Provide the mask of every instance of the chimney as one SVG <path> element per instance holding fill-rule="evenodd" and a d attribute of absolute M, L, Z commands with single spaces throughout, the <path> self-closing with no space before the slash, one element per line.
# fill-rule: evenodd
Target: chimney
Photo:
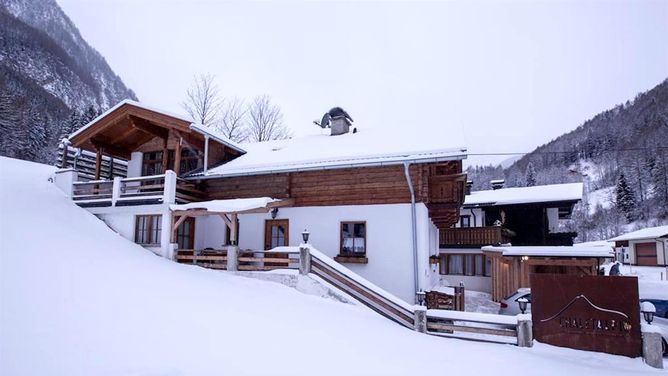
<path fill-rule="evenodd" d="M 348 133 L 350 128 L 351 123 L 346 116 L 337 116 L 331 118 L 330 126 L 331 128 L 331 134 L 332 136 L 344 134 Z"/>
<path fill-rule="evenodd" d="M 505 180 L 503 179 L 500 179 L 496 180 L 491 180 L 490 183 L 492 187 L 493 190 L 497 190 L 503 188 L 505 183 Z"/>
<path fill-rule="evenodd" d="M 471 193 L 472 188 L 473 184 L 473 181 L 469 180 L 466 181 L 465 190 L 465 195 L 470 195 Z"/>

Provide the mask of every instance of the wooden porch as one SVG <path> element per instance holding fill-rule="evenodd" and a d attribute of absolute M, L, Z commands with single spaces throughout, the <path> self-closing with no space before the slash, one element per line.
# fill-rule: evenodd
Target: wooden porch
<path fill-rule="evenodd" d="M 204 193 L 198 189 L 194 183 L 178 178 L 174 172 L 168 170 L 165 174 L 130 178 L 116 177 L 112 180 L 74 181 L 72 189 L 72 200 L 80 206 L 116 206 L 139 205 L 167 203 L 186 203 L 204 200 Z"/>
<path fill-rule="evenodd" d="M 441 229 L 439 233 L 439 243 L 441 247 L 448 248 L 457 248 L 480 247 L 487 245 L 496 245 L 509 243 L 511 239 L 507 234 L 505 229 L 500 226 L 490 226 L 488 227 L 476 227 L 454 228 Z"/>

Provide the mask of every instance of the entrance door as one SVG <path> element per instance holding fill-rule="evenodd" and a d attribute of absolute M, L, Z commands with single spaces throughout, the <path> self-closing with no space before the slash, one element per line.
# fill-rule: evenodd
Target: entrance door
<path fill-rule="evenodd" d="M 265 250 L 269 250 L 277 247 L 288 246 L 289 244 L 289 222 L 286 218 L 281 220 L 266 220 L 265 225 Z M 288 258 L 288 255 L 284 253 L 272 253 L 274 254 L 264 256 L 271 258 Z M 280 266 L 287 267 L 288 263 L 265 262 L 265 266 Z"/>
<path fill-rule="evenodd" d="M 639 243 L 635 244 L 636 262 L 637 265 L 648 266 L 657 266 L 657 261 L 656 242 L 649 242 L 647 243 Z"/>

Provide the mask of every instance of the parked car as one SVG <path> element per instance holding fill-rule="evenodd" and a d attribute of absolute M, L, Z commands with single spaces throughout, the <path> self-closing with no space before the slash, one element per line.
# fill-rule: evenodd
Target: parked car
<path fill-rule="evenodd" d="M 655 325 L 660 328 L 662 333 L 662 337 L 663 351 L 664 355 L 668 355 L 668 319 L 661 318 L 657 317 L 655 317 L 652 323 L 653 327 Z"/>
<path fill-rule="evenodd" d="M 640 301 L 641 303 L 646 301 L 650 302 L 655 306 L 656 310 L 655 316 L 668 319 L 668 300 L 654 299 L 649 299 L 641 298 Z"/>
<path fill-rule="evenodd" d="M 531 313 L 531 288 L 521 288 L 500 301 L 500 309 L 499 313 L 505 315 L 516 315 L 521 313 L 518 301 L 518 299 L 523 298 L 528 300 L 527 308 L 525 313 Z"/>

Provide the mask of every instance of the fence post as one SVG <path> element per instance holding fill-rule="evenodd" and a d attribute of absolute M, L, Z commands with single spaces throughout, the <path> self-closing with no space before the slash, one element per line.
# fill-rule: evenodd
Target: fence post
<path fill-rule="evenodd" d="M 650 325 L 641 324 L 642 340 L 642 354 L 644 362 L 648 365 L 654 368 L 663 369 L 662 338 L 661 333 L 649 330 Z"/>
<path fill-rule="evenodd" d="M 310 250 L 306 244 L 301 244 L 299 248 L 299 273 L 302 275 L 308 275 L 311 271 L 311 259 Z"/>
<path fill-rule="evenodd" d="M 427 308 L 423 306 L 414 305 L 414 330 L 421 333 L 427 333 Z"/>
<path fill-rule="evenodd" d="M 533 344 L 532 322 L 529 315 L 518 315 L 518 321 L 516 329 L 517 337 L 517 347 L 532 347 Z"/>
<path fill-rule="evenodd" d="M 226 270 L 229 271 L 237 271 L 238 269 L 238 261 L 239 247 L 235 245 L 227 247 L 227 257 Z"/>
<path fill-rule="evenodd" d="M 167 170 L 165 173 L 163 199 L 163 203 L 167 204 L 171 204 L 175 203 L 176 191 L 176 176 L 175 172 L 171 170 Z"/>
<path fill-rule="evenodd" d="M 120 197 L 121 191 L 121 177 L 118 177 L 118 176 L 113 178 L 112 192 L 112 196 L 111 198 L 112 202 L 112 206 L 116 206 L 116 203 Z"/>

